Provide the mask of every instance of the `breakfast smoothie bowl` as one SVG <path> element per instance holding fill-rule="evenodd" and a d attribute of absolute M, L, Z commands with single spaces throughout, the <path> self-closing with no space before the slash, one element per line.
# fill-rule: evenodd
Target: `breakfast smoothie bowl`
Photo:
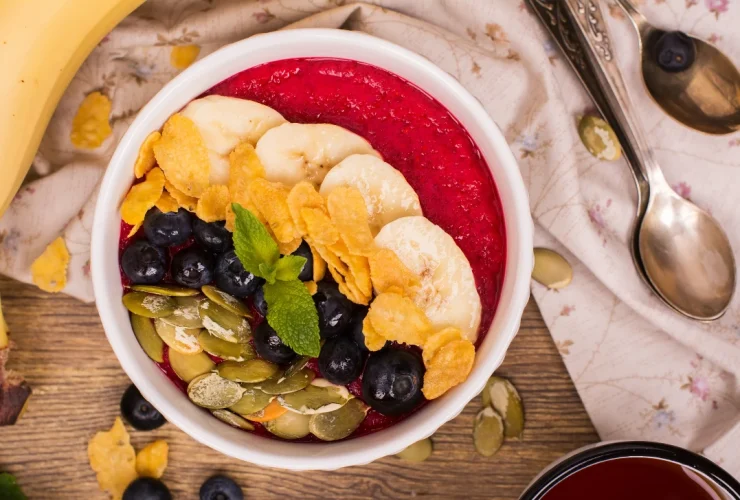
<path fill-rule="evenodd" d="M 227 454 L 263 465 L 295 469 L 329 469 L 364 463 L 397 451 L 430 434 L 464 408 L 501 361 L 526 303 L 531 265 L 531 223 L 521 178 L 503 139 L 478 104 L 456 82 L 421 57 L 369 36 L 331 30 L 297 30 L 260 36 L 227 47 L 191 67 L 166 87 L 141 113 L 117 149 L 101 188 L 93 237 L 93 278 L 98 306 L 110 342 L 130 378 L 165 417 L 202 442 Z"/>

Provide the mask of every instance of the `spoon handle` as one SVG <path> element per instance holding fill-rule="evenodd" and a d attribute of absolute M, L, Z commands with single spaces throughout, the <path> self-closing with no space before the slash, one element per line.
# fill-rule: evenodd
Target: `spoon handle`
<path fill-rule="evenodd" d="M 640 13 L 633 3 L 629 0 L 615 0 L 625 12 L 641 36 L 652 28 L 645 17 Z"/>

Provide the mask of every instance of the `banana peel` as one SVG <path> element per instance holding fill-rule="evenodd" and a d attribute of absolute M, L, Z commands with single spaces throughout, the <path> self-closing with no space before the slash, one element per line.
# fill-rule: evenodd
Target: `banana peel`
<path fill-rule="evenodd" d="M 26 382 L 20 374 L 12 371 L 6 370 L 6 366 L 12 345 L 9 339 L 9 331 L 2 312 L 2 305 L 0 301 L 0 426 L 15 424 L 21 416 L 27 404 L 32 392 L 30 385 Z"/>

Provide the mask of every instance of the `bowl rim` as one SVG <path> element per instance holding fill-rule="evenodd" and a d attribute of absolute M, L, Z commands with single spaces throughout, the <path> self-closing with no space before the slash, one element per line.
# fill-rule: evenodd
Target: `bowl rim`
<path fill-rule="evenodd" d="M 223 47 L 193 64 L 165 85 L 141 110 L 117 146 L 102 181 L 95 209 L 91 249 L 91 270 L 96 303 L 107 338 L 123 369 L 145 397 L 172 423 L 199 442 L 229 456 L 264 466 L 292 470 L 333 470 L 348 466 L 365 464 L 400 451 L 414 442 L 430 436 L 442 425 L 458 415 L 483 388 L 490 375 L 503 361 L 506 351 L 517 332 L 530 294 L 529 285 L 533 263 L 533 226 L 526 189 L 517 162 L 502 133 L 480 103 L 457 80 L 422 56 L 388 41 L 362 33 L 335 29 L 306 28 L 260 34 Z M 133 337 L 129 322 L 124 326 L 120 322 L 124 310 L 119 298 L 109 291 L 114 274 L 109 264 L 113 233 L 117 249 L 120 218 L 116 227 L 109 218 L 112 206 L 116 214 L 123 196 L 117 183 L 125 166 L 130 169 L 143 138 L 163 123 L 157 116 L 169 109 L 168 116 L 212 86 L 230 76 L 255 65 L 291 57 L 321 57 L 350 59 L 371 64 L 396 74 L 404 73 L 406 66 L 430 79 L 423 83 L 399 74 L 449 108 L 445 100 L 459 104 L 463 113 L 470 115 L 467 123 L 456 113 L 452 113 L 470 133 L 471 125 L 479 128 L 484 141 L 473 138 L 491 169 L 500 198 L 511 197 L 504 210 L 507 256 L 504 280 L 498 305 L 484 345 L 493 337 L 494 346 L 485 357 L 479 352 L 473 370 L 466 381 L 404 420 L 380 432 L 336 443 L 292 443 L 265 439 L 230 427 L 195 407 L 165 378 L 169 388 L 158 381 L 164 376 L 139 347 L 127 347 Z M 290 50 L 300 52 L 323 43 L 328 53 L 270 57 L 259 63 L 246 63 L 238 70 L 222 75 L 226 68 L 238 66 L 242 56 L 264 52 Z M 255 438 L 271 442 L 270 450 L 261 449 Z M 439 86 L 444 95 L 430 91 L 428 85 Z M 374 57 L 387 59 L 387 64 L 366 60 Z M 501 172 L 495 174 L 491 165 L 494 160 Z M 494 155 L 486 155 L 484 149 L 493 149 Z M 119 274 L 116 252 L 115 278 Z M 208 421 L 194 413 L 193 408 L 204 415 Z M 134 179 L 132 171 L 125 176 Z"/>

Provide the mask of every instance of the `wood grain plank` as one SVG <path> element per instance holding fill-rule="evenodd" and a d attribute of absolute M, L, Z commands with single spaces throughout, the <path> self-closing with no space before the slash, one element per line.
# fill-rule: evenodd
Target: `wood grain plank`
<path fill-rule="evenodd" d="M 599 440 L 533 301 L 529 301 L 519 333 L 498 372 L 512 380 L 523 396 L 527 418 L 524 438 L 518 442 L 507 442 L 495 458 L 478 457 L 472 446 L 472 422 L 481 402 L 474 399 L 460 416 L 443 426 L 434 436 L 435 452 L 424 464 L 407 464 L 391 456 L 369 465 L 332 472 L 295 473 L 263 468 L 225 457 L 200 444 L 169 424 L 151 433 L 132 431 L 132 441 L 137 449 L 155 439 L 166 439 L 170 445 L 170 464 L 164 478 L 176 498 L 194 499 L 203 480 L 217 472 L 229 474 L 243 486 L 248 498 L 429 498 L 516 499 L 532 478 L 549 463 L 570 450 Z M 118 411 L 119 399 L 129 382 L 108 345 L 94 307 L 64 296 L 54 296 L 0 277 L 0 294 L 16 347 L 9 364 L 23 373 L 35 390 L 24 417 L 16 426 L 0 428 L 0 469 L 14 473 L 30 499 L 104 499 L 86 459 L 87 440 L 98 430 L 109 428 Z"/>

